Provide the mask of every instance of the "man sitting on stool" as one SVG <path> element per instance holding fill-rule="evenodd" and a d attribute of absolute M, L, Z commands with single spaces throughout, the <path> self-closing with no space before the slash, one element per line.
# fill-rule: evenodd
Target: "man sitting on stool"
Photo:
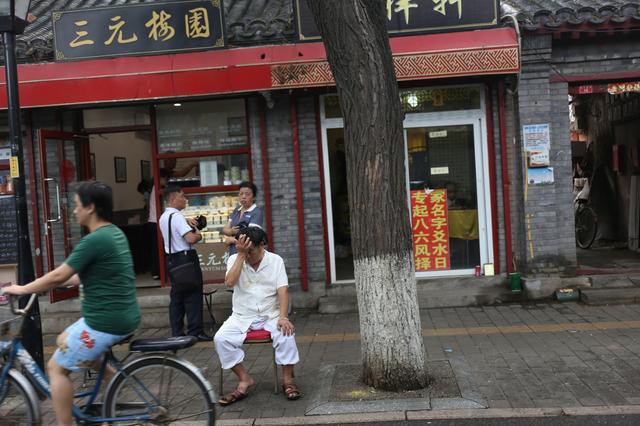
<path fill-rule="evenodd" d="M 249 389 L 255 382 L 242 363 L 245 355 L 241 347 L 249 330 L 263 329 L 271 333 L 275 354 L 276 363 L 283 366 L 283 389 L 286 399 L 293 400 L 300 398 L 301 392 L 294 382 L 294 364 L 299 363 L 299 355 L 294 336 L 294 327 L 287 317 L 289 303 L 288 290 L 288 281 L 283 260 L 280 256 L 265 250 L 266 233 L 258 227 L 249 227 L 239 232 L 236 245 L 237 252 L 228 259 L 225 282 L 226 286 L 234 289 L 232 304 L 232 314 L 223 324 L 214 337 L 215 346 L 223 369 L 230 369 L 238 376 L 239 384 L 234 391 L 220 398 L 219 404 L 225 406 L 245 398 Z"/>

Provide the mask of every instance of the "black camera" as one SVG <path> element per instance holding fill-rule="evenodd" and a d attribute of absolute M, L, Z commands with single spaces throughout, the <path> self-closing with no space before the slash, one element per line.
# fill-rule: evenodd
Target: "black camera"
<path fill-rule="evenodd" d="M 201 230 L 207 227 L 207 221 L 206 216 L 202 215 L 200 215 L 195 218 L 197 224 L 196 226 L 198 230 Z"/>

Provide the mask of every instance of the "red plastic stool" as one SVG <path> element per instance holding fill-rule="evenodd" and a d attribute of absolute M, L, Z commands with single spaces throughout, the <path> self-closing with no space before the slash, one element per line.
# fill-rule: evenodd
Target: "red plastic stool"
<path fill-rule="evenodd" d="M 244 341 L 244 345 L 261 344 L 268 344 L 272 346 L 273 342 L 271 335 L 269 331 L 262 329 L 257 330 L 249 330 Z M 275 349 L 272 349 L 272 354 L 274 378 L 274 394 L 278 394 L 278 376 L 277 365 L 275 359 Z M 223 395 L 223 370 L 224 369 L 220 368 L 219 387 L 219 393 Z"/>

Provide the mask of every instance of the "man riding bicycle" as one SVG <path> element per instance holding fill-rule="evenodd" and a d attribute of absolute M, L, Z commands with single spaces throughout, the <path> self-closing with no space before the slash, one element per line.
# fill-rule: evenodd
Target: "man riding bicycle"
<path fill-rule="evenodd" d="M 60 285 L 80 285 L 81 318 L 59 335 L 56 341 L 58 348 L 47 364 L 47 369 L 51 385 L 52 400 L 58 426 L 72 426 L 73 383 L 69 377 L 70 373 L 98 365 L 101 357 L 110 347 L 130 334 L 138 327 L 140 320 L 140 311 L 136 296 L 135 281 L 132 258 L 126 237 L 120 229 L 111 223 L 113 215 L 113 200 L 111 188 L 102 182 L 82 182 L 76 190 L 74 214 L 77 222 L 88 229 L 89 233 L 81 239 L 64 263 L 47 274 L 24 286 L 14 285 L 3 288 L 4 292 L 13 295 L 23 295 L 48 291 Z"/>

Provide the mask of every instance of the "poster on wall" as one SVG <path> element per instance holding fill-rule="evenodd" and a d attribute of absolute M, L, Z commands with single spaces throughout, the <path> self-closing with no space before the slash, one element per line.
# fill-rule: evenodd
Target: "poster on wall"
<path fill-rule="evenodd" d="M 554 184 L 554 171 L 553 167 L 545 167 L 543 168 L 528 168 L 527 173 L 527 180 L 530 185 L 550 184 Z"/>
<path fill-rule="evenodd" d="M 447 200 L 445 188 L 435 190 L 411 190 L 411 205 L 412 231 L 415 268 L 416 272 L 421 272 L 450 269 L 450 256 Z"/>
<path fill-rule="evenodd" d="M 531 185 L 550 184 L 554 183 L 554 176 L 553 169 L 550 165 L 550 123 L 543 124 L 527 125 L 523 126 L 523 145 L 525 153 L 527 165 L 527 182 Z"/>

